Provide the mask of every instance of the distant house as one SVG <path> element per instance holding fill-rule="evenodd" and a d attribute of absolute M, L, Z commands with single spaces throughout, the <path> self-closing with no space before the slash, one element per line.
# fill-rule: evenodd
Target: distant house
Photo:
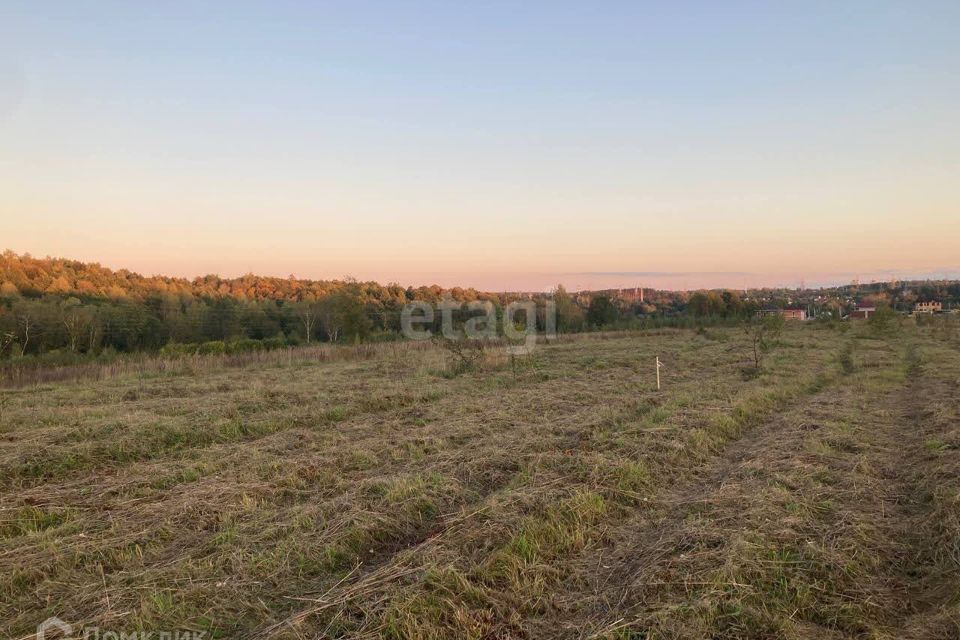
<path fill-rule="evenodd" d="M 787 320 L 792 320 L 805 321 L 807 318 L 807 314 L 805 309 L 801 308 L 786 308 L 782 310 L 783 317 Z"/>
<path fill-rule="evenodd" d="M 855 319 L 869 319 L 870 315 L 876 311 L 876 307 L 871 305 L 858 304 L 857 308 L 849 314 L 848 318 Z"/>
<path fill-rule="evenodd" d="M 942 312 L 942 303 L 937 301 L 928 301 L 924 302 L 917 302 L 914 306 L 914 313 L 938 313 Z"/>
<path fill-rule="evenodd" d="M 783 316 L 785 320 L 798 320 L 803 321 L 807 319 L 806 309 L 800 308 L 787 308 L 783 309 L 777 308 L 769 308 L 762 311 L 762 315 L 778 315 Z"/>

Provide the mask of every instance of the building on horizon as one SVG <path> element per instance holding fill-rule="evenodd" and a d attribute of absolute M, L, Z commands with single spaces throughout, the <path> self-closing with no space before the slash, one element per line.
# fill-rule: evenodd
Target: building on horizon
<path fill-rule="evenodd" d="M 926 314 L 938 313 L 942 312 L 942 303 L 938 301 L 921 301 L 914 304 L 913 313 Z"/>
<path fill-rule="evenodd" d="M 874 305 L 858 304 L 856 309 L 847 316 L 852 319 L 868 319 L 876 311 L 876 307 Z"/>
<path fill-rule="evenodd" d="M 768 308 L 761 311 L 762 315 L 780 315 L 786 320 L 790 320 L 805 321 L 807 318 L 807 312 L 805 308 L 797 307 L 789 307 L 785 308 Z"/>
<path fill-rule="evenodd" d="M 805 321 L 807 318 L 807 314 L 806 309 L 798 307 L 789 307 L 782 310 L 782 314 L 785 320 L 790 320 Z"/>

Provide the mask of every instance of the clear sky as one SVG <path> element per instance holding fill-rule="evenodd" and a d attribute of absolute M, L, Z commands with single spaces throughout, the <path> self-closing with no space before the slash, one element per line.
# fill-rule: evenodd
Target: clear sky
<path fill-rule="evenodd" d="M 475 286 L 490 289 L 643 285 L 679 288 L 832 282 L 911 275 L 960 275 L 960 2 L 403 2 L 7 2 L 0 3 L 0 249 L 81 259 L 151 273 L 182 275 L 255 273 Z"/>

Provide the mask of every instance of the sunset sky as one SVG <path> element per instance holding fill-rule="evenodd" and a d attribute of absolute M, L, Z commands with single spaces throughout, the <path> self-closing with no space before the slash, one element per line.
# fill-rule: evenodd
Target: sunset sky
<path fill-rule="evenodd" d="M 0 249 L 68 257 L 145 272 L 192 276 L 208 273 L 341 277 L 503 289 L 538 289 L 560 281 L 572 288 L 639 285 L 672 288 L 817 284 L 898 277 L 960 276 L 960 1 L 940 2 L 230 2 L 4 2 L 0 7 Z"/>

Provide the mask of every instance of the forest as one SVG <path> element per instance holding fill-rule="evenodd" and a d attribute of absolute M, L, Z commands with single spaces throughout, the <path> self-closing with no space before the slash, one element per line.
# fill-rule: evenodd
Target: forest
<path fill-rule="evenodd" d="M 155 276 L 147 277 L 123 269 L 115 271 L 96 264 L 56 258 L 36 258 L 7 251 L 0 258 L 0 357 L 21 358 L 46 354 L 69 355 L 193 349 L 202 351 L 237 350 L 280 347 L 317 341 L 350 342 L 398 339 L 401 309 L 412 300 L 436 303 L 444 299 L 465 303 L 478 300 L 491 302 L 499 312 L 505 304 L 520 298 L 544 299 L 547 294 L 479 292 L 473 289 L 387 285 L 350 279 L 322 281 L 249 275 L 228 279 L 212 275 L 190 279 Z M 628 308 L 611 296 L 599 295 L 579 300 L 559 287 L 549 295 L 557 302 L 559 327 L 566 332 L 611 325 L 636 314 L 637 309 Z M 682 307 L 680 296 L 667 291 L 650 295 L 671 312 Z"/>

